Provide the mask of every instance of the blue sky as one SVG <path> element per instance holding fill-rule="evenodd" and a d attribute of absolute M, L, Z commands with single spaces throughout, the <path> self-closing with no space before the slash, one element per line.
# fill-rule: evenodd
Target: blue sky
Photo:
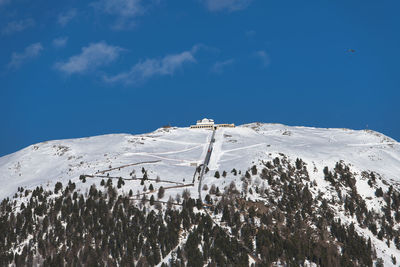
<path fill-rule="evenodd" d="M 0 155 L 8 154 L 31 144 L 48 140 L 80 137 L 111 133 L 141 133 L 151 131 L 163 125 L 186 126 L 203 117 L 212 117 L 218 122 L 242 124 L 256 121 L 322 127 L 339 127 L 357 129 L 374 129 L 400 141 L 400 75 L 399 71 L 400 51 L 399 17 L 400 1 L 291 1 L 245 0 L 98 0 L 89 1 L 0 0 Z"/>

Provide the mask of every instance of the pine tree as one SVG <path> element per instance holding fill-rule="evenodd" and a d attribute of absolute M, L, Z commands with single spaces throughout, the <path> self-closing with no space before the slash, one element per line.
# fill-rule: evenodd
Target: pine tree
<path fill-rule="evenodd" d="M 117 188 L 121 188 L 122 185 L 125 185 L 125 183 L 121 177 L 118 179 Z"/>
<path fill-rule="evenodd" d="M 384 260 L 383 262 L 382 258 L 378 258 L 376 261 L 376 265 L 374 266 L 379 267 L 384 267 Z"/>
<path fill-rule="evenodd" d="M 60 191 L 58 190 L 62 190 L 62 183 L 61 182 L 57 182 L 55 185 L 54 192 L 56 194 Z"/>
<path fill-rule="evenodd" d="M 212 183 L 210 190 L 209 189 L 209 194 L 215 194 L 216 192 L 216 186 L 213 184 Z"/>
<path fill-rule="evenodd" d="M 162 199 L 164 196 L 165 189 L 161 186 L 158 191 L 158 199 Z"/>
<path fill-rule="evenodd" d="M 375 193 L 376 197 L 382 197 L 383 195 L 383 191 L 381 187 L 375 190 L 377 191 Z"/>
<path fill-rule="evenodd" d="M 253 165 L 251 169 L 252 175 L 256 175 L 257 173 L 257 169 L 256 165 Z"/>

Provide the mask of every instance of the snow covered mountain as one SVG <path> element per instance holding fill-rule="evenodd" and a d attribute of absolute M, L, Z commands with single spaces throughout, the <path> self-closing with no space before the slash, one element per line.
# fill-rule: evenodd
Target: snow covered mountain
<path fill-rule="evenodd" d="M 93 174 L 100 170 L 106 170 L 110 166 L 115 167 L 138 162 L 159 160 L 159 162 L 150 164 L 149 168 L 154 176 L 160 175 L 163 179 L 182 182 L 182 178 L 192 177 L 194 169 L 191 163 L 202 164 L 212 131 L 203 129 L 173 128 L 161 128 L 151 133 L 138 135 L 120 134 L 107 135 L 76 139 L 48 141 L 33 145 L 12 154 L 0 158 L 0 199 L 11 195 L 20 187 L 32 188 L 40 185 L 53 184 L 58 181 L 66 182 L 78 180 L 80 174 Z M 335 163 L 342 160 L 351 165 L 354 172 L 372 171 L 381 175 L 384 180 L 397 185 L 400 181 L 400 144 L 387 136 L 368 130 L 357 131 L 346 129 L 327 129 L 304 127 L 293 127 L 277 124 L 266 124 L 254 123 L 232 128 L 221 128 L 216 132 L 215 143 L 209 166 L 209 170 L 246 170 L 255 163 L 273 159 L 282 153 L 292 160 L 300 158 L 315 169 L 311 174 L 314 179 L 320 179 L 324 166 L 334 167 Z M 129 175 L 132 168 L 116 170 L 116 175 L 124 177 Z M 214 176 L 209 174 L 205 179 L 210 179 Z"/>
<path fill-rule="evenodd" d="M 282 170 L 295 174 L 293 165 L 300 171 L 304 169 L 307 174 L 301 179 L 301 183 L 309 189 L 316 204 L 326 199 L 335 219 L 339 219 L 343 225 L 354 223 L 356 232 L 367 239 L 370 238 L 377 255 L 373 259 L 382 258 L 385 266 L 395 266 L 393 258 L 400 260 L 400 240 L 394 240 L 400 232 L 400 215 L 398 208 L 384 209 L 399 199 L 400 185 L 400 143 L 384 135 L 370 130 L 328 129 L 305 127 L 294 127 L 278 124 L 251 123 L 233 128 L 221 128 L 217 130 L 208 169 L 202 181 L 202 199 L 207 203 L 206 196 L 209 188 L 227 189 L 232 183 L 241 193 L 240 197 L 254 203 L 263 203 L 267 206 L 271 206 L 271 200 L 265 195 L 273 189 L 271 179 L 283 179 L 281 174 Z M 0 199 L 13 198 L 16 192 L 21 188 L 33 190 L 38 186 L 52 189 L 58 181 L 66 184 L 70 181 L 77 184 L 77 188 L 82 192 L 88 191 L 91 185 L 96 184 L 99 188 L 102 179 L 123 177 L 125 185 L 118 190 L 122 194 L 127 194 L 131 190 L 138 195 L 143 193 L 142 170 L 154 187 L 154 196 L 161 186 L 166 189 L 164 200 L 188 190 L 193 198 L 198 198 L 198 176 L 197 167 L 203 163 L 210 141 L 212 131 L 206 129 L 172 128 L 159 128 L 153 132 L 139 135 L 115 134 L 76 139 L 48 141 L 30 146 L 17 152 L 0 158 Z M 361 199 L 355 204 L 365 203 L 367 211 L 373 211 L 375 218 L 389 216 L 393 233 L 381 236 L 368 225 L 363 225 L 352 211 L 346 207 L 346 198 L 354 193 Z M 351 176 L 355 182 L 347 187 L 345 175 Z M 386 224 L 376 219 L 377 232 Z M 266 171 L 261 171 L 269 169 L 276 172 L 276 177 Z M 283 196 L 273 195 L 278 199 Z M 222 219 L 216 215 L 215 220 Z"/>

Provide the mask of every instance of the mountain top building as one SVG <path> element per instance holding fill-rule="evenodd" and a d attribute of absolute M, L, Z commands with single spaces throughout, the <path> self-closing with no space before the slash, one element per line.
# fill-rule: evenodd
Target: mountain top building
<path fill-rule="evenodd" d="M 201 120 L 197 120 L 196 125 L 191 125 L 190 128 L 193 129 L 217 129 L 223 127 L 228 127 L 233 128 L 236 126 L 233 124 L 215 124 L 213 119 L 209 119 L 205 118 Z"/>

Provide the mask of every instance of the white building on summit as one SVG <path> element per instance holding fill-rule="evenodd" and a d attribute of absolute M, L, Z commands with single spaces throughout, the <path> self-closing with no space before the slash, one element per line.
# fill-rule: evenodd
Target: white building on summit
<path fill-rule="evenodd" d="M 213 119 L 209 119 L 205 118 L 201 120 L 198 120 L 196 124 L 197 125 L 214 125 L 214 121 Z"/>
<path fill-rule="evenodd" d="M 213 119 L 209 119 L 205 118 L 201 120 L 198 120 L 196 124 L 197 125 L 191 125 L 190 128 L 193 129 L 205 128 L 206 129 L 216 129 L 222 127 L 235 127 L 235 125 L 233 124 L 215 124 Z"/>

